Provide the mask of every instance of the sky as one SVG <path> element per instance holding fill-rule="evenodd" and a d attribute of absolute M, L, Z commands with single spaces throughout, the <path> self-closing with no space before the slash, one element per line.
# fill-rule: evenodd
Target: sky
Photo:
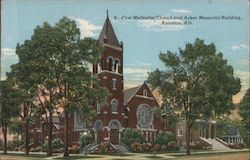
<path fill-rule="evenodd" d="M 234 76 L 241 78 L 242 91 L 233 97 L 233 102 L 238 103 L 249 87 L 249 26 L 249 7 L 250 5 L 248 0 L 176 0 L 154 0 L 156 1 L 144 0 L 82 0 L 2 0 L 2 35 L 1 40 L 2 44 L 1 67 L 1 80 L 6 78 L 5 73 L 10 71 L 10 66 L 18 62 L 18 58 L 15 52 L 15 48 L 18 43 L 22 44 L 25 40 L 30 39 L 35 27 L 42 24 L 46 21 L 53 25 L 57 22 L 64 16 L 68 17 L 76 21 L 81 33 L 81 37 L 92 37 L 97 39 L 100 33 L 106 17 L 106 10 L 109 10 L 109 16 L 117 37 L 119 41 L 123 41 L 124 47 L 124 73 L 125 87 L 132 87 L 142 84 L 147 78 L 149 72 L 153 71 L 157 68 L 164 69 L 164 65 L 160 61 L 158 57 L 159 53 L 170 51 L 178 53 L 179 48 L 184 48 L 186 43 L 193 43 L 196 38 L 204 39 L 206 44 L 214 43 L 218 53 L 222 52 L 224 57 L 234 69 Z M 200 16 L 209 17 L 220 17 L 216 19 L 209 19 L 205 20 L 199 19 Z M 133 16 L 143 16 L 151 19 L 137 19 Z M 188 18 L 192 17 L 197 19 L 184 19 L 185 15 Z M 176 17 L 180 19 L 168 19 Z M 160 16 L 166 19 L 159 19 Z"/>

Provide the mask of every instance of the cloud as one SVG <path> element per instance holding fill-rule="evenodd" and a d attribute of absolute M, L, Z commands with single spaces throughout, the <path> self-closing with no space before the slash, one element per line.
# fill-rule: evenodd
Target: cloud
<path fill-rule="evenodd" d="M 129 81 L 124 83 L 124 88 L 126 89 L 135 87 L 139 85 L 141 85 L 136 83 L 130 82 Z"/>
<path fill-rule="evenodd" d="M 16 50 L 13 48 L 1 48 L 1 78 L 2 80 L 6 78 L 6 72 L 8 72 L 12 69 L 9 67 L 13 64 L 17 63 L 18 61 L 18 57 L 16 53 Z"/>
<path fill-rule="evenodd" d="M 243 65 L 249 65 L 250 63 L 249 59 L 245 58 L 244 59 L 240 59 L 238 63 L 238 64 Z"/>
<path fill-rule="evenodd" d="M 250 71 L 246 71 L 236 70 L 235 72 L 235 76 L 239 77 L 241 80 L 241 92 L 245 92 L 250 86 L 250 81 L 249 83 L 250 79 Z"/>
<path fill-rule="evenodd" d="M 249 50 L 249 46 L 244 44 L 240 44 L 238 45 L 234 45 L 230 47 L 229 48 L 235 51 L 236 50 Z"/>
<path fill-rule="evenodd" d="M 169 31 L 178 31 L 182 29 L 184 29 L 184 27 L 182 21 L 177 19 L 178 20 L 174 20 L 170 19 L 168 20 L 152 19 L 148 19 L 144 20 L 138 20 L 138 26 L 144 28 L 146 32 L 147 31 L 152 31 L 156 32 Z"/>
<path fill-rule="evenodd" d="M 250 83 L 249 85 L 250 75 L 250 71 L 248 71 L 236 70 L 234 73 L 236 77 L 239 77 L 241 81 L 241 91 L 237 94 L 233 96 L 233 102 L 235 103 L 239 103 L 242 98 L 244 95 L 246 91 L 250 86 L 249 87 Z"/>
<path fill-rule="evenodd" d="M 191 11 L 187 9 L 172 9 L 171 11 L 175 13 L 180 13 L 184 14 L 191 13 Z"/>
<path fill-rule="evenodd" d="M 16 52 L 16 50 L 12 48 L 2 48 L 1 50 L 2 56 L 16 56 L 15 50 Z"/>
<path fill-rule="evenodd" d="M 124 73 L 127 74 L 138 76 L 147 76 L 147 72 L 151 71 L 148 69 L 142 68 L 138 68 L 126 67 L 128 68 L 124 68 Z"/>
<path fill-rule="evenodd" d="M 82 39 L 84 37 L 93 37 L 97 35 L 95 32 L 101 29 L 103 27 L 99 26 L 98 26 L 89 22 L 90 21 L 81 18 L 75 17 L 71 17 L 72 19 L 76 21 L 79 28 L 80 28 L 81 35 Z"/>
<path fill-rule="evenodd" d="M 126 83 L 127 83 L 131 86 L 135 86 L 140 84 L 144 82 L 147 78 L 148 76 L 148 72 L 150 72 L 150 69 L 145 68 L 141 67 L 128 67 L 124 68 L 124 75 Z"/>
<path fill-rule="evenodd" d="M 7 77 L 5 75 L 1 75 L 0 78 L 0 80 L 5 80 Z"/>

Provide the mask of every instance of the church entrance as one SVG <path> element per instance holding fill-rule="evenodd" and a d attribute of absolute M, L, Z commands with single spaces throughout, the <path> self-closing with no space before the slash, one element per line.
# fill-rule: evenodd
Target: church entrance
<path fill-rule="evenodd" d="M 102 134 L 102 128 L 103 126 L 102 121 L 98 120 L 95 122 L 94 128 L 95 140 L 95 142 L 100 143 L 101 143 L 103 135 Z"/>
<path fill-rule="evenodd" d="M 113 144 L 118 144 L 119 142 L 119 130 L 117 129 L 111 129 L 110 132 L 110 142 Z"/>
<path fill-rule="evenodd" d="M 117 120 L 111 120 L 109 124 L 110 132 L 110 142 L 113 144 L 119 144 L 120 138 L 120 134 L 119 130 L 121 127 L 120 122 Z"/>

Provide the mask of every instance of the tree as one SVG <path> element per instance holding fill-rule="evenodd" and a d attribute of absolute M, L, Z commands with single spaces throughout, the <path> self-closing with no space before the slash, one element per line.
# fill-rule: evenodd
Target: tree
<path fill-rule="evenodd" d="M 166 132 L 162 132 L 157 135 L 155 142 L 157 144 L 164 145 L 168 145 L 169 142 L 174 141 L 175 141 L 175 138 L 173 133 L 168 131 Z"/>
<path fill-rule="evenodd" d="M 244 138 L 244 142 L 249 148 L 250 146 L 250 115 L 249 117 L 250 113 L 250 87 L 246 92 L 243 98 L 240 103 L 239 107 L 240 113 L 241 118 L 242 116 L 242 120 L 245 136 L 244 134 L 243 140 Z"/>
<path fill-rule="evenodd" d="M 32 104 L 36 106 L 36 114 L 46 122 L 49 127 L 48 150 L 47 155 L 52 155 L 52 150 L 51 146 L 52 138 L 52 115 L 56 108 L 61 107 L 64 111 L 64 156 L 68 156 L 68 120 L 69 116 L 73 111 L 77 111 L 86 119 L 90 118 L 93 114 L 92 111 L 93 109 L 92 104 L 95 102 L 101 102 L 105 101 L 108 91 L 100 86 L 96 76 L 95 78 L 89 69 L 90 64 L 95 64 L 98 60 L 102 49 L 98 41 L 91 38 L 80 39 L 80 32 L 75 22 L 65 17 L 58 22 L 53 27 L 46 22 L 41 26 L 39 26 L 35 29 L 30 41 L 26 40 L 23 45 L 18 45 L 16 49 L 17 54 L 19 57 L 19 63 L 13 66 L 12 69 L 13 77 L 19 80 L 19 86 L 25 89 L 28 93 L 32 93 Z M 44 120 L 42 115 L 45 115 Z"/>
<path fill-rule="evenodd" d="M 19 91 L 7 80 L 3 80 L 5 81 L 0 81 L 0 92 L 3 94 L 0 94 L 0 103 L 1 108 L 0 117 L 0 124 L 2 128 L 3 136 L 4 137 L 3 140 L 4 141 L 3 148 L 3 153 L 6 154 L 7 154 L 7 134 L 8 126 L 10 125 L 11 119 L 17 117 L 19 113 L 19 110 L 20 102 L 18 98 L 19 94 Z"/>
<path fill-rule="evenodd" d="M 19 137 L 22 136 L 23 132 L 24 133 L 23 125 L 20 119 L 18 118 L 20 117 L 17 117 L 12 120 L 11 121 L 9 127 L 9 132 L 10 134 L 14 134 L 18 135 L 16 137 L 17 140 L 19 140 Z"/>
<path fill-rule="evenodd" d="M 236 94 L 240 89 L 240 79 L 234 77 L 232 66 L 228 65 L 226 60 L 223 59 L 222 53 L 216 53 L 215 45 L 212 43 L 208 45 L 204 44 L 204 41 L 197 38 L 193 44 L 187 43 L 185 49 L 179 49 L 179 54 L 168 51 L 165 53 L 160 53 L 159 57 L 166 67 L 165 71 L 157 69 L 149 74 L 148 82 L 152 84 L 153 87 L 159 89 L 159 92 L 162 94 L 164 103 L 169 107 L 175 109 L 175 111 L 179 113 L 181 117 L 185 119 L 186 127 L 186 154 L 190 156 L 190 131 L 196 119 L 207 119 L 216 114 L 216 115 L 223 114 L 230 111 L 233 107 L 232 100 L 232 95 Z"/>
<path fill-rule="evenodd" d="M 216 132 L 216 136 L 220 138 L 225 137 L 223 136 L 227 136 L 229 128 L 232 127 L 236 127 L 239 131 L 242 136 L 242 125 L 241 121 L 235 120 L 231 120 L 228 116 L 226 117 L 221 116 L 221 117 L 216 118 L 217 125 L 216 128 L 217 128 Z"/>
<path fill-rule="evenodd" d="M 137 142 L 141 143 L 145 141 L 144 137 L 142 135 L 138 130 L 130 128 L 125 128 L 127 129 L 124 129 L 122 138 L 122 142 L 123 142 L 128 146 L 130 147 L 132 143 Z"/>

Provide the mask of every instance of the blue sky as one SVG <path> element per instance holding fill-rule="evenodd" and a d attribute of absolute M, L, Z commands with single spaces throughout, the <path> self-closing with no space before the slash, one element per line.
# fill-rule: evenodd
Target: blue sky
<path fill-rule="evenodd" d="M 238 102 L 244 94 L 246 89 L 249 88 L 249 0 L 192 0 L 188 1 L 184 0 L 158 0 L 154 1 L 146 0 L 126 0 L 109 0 L 105 1 L 101 0 L 9 0 L 3 0 L 2 15 L 2 54 L 1 77 L 5 79 L 5 72 L 10 70 L 10 65 L 18 62 L 18 58 L 15 54 L 15 48 L 17 43 L 23 43 L 25 39 L 30 39 L 34 28 L 46 21 L 53 24 L 64 16 L 75 19 L 81 31 L 82 37 L 92 36 L 97 39 L 106 17 L 106 10 L 109 9 L 109 16 L 119 41 L 123 41 L 124 45 L 124 67 L 125 87 L 130 87 L 141 84 L 147 77 L 147 72 L 152 71 L 157 68 L 164 68 L 163 64 L 159 61 L 158 56 L 160 51 L 165 52 L 169 50 L 174 52 L 178 52 L 179 47 L 183 48 L 187 42 L 193 43 L 197 37 L 204 39 L 206 43 L 214 42 L 218 51 L 222 52 L 230 65 L 234 66 L 235 72 L 235 76 L 240 77 L 242 82 L 242 91 L 234 97 L 234 101 Z M 159 16 L 235 16 L 240 17 L 240 20 L 193 20 L 191 25 L 161 25 L 162 20 L 122 20 L 121 17 L 138 16 Z M 183 24 L 184 20 L 175 20 Z M 114 20 L 114 15 L 120 18 Z"/>

